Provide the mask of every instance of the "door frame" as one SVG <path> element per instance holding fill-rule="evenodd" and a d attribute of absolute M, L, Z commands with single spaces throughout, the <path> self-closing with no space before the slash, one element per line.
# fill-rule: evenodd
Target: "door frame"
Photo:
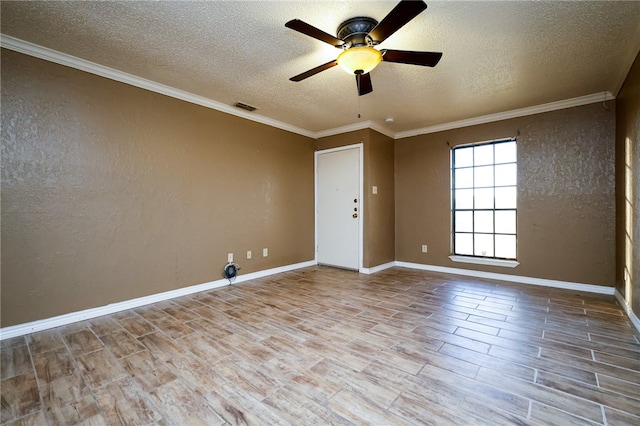
<path fill-rule="evenodd" d="M 363 143 L 349 145 L 323 150 L 315 151 L 314 156 L 314 218 L 315 222 L 314 245 L 314 261 L 318 265 L 318 156 L 323 154 L 352 149 L 358 149 L 359 157 L 359 191 L 358 232 L 359 236 L 358 247 L 358 272 L 363 272 L 363 235 L 364 225 L 363 227 L 364 207 L 363 197 L 364 191 L 364 164 Z"/>

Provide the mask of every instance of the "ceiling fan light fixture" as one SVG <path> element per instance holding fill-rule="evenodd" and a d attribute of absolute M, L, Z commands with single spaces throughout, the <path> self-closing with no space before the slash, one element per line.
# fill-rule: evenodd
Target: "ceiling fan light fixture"
<path fill-rule="evenodd" d="M 343 51 L 338 57 L 337 60 L 338 64 L 349 74 L 354 74 L 359 70 L 363 74 L 369 73 L 372 70 L 382 61 L 382 53 L 378 50 L 369 46 L 356 46 Z"/>

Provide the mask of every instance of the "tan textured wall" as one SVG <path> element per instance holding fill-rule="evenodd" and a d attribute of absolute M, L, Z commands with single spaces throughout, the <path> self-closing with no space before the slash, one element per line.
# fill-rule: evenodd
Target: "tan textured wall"
<path fill-rule="evenodd" d="M 395 197 L 394 174 L 394 140 L 371 129 L 368 149 L 368 165 L 367 172 L 368 186 L 364 186 L 368 201 L 368 217 L 367 228 L 369 232 L 369 237 L 366 241 L 365 249 L 368 253 L 368 263 L 365 267 L 372 267 L 394 261 L 395 257 Z M 372 186 L 377 186 L 377 194 L 372 193 Z"/>
<path fill-rule="evenodd" d="M 316 148 L 322 150 L 360 143 L 363 143 L 364 173 L 364 183 L 363 206 L 364 210 L 363 237 L 363 267 L 368 268 L 377 266 L 395 260 L 394 245 L 395 236 L 394 221 L 394 184 L 393 139 L 369 129 L 364 129 L 342 134 L 321 138 L 317 141 Z M 371 191 L 372 184 L 378 186 L 378 195 L 373 195 Z"/>
<path fill-rule="evenodd" d="M 615 284 L 615 252 L 614 111 L 612 102 L 605 107 L 598 103 L 590 105 L 526 117 L 397 140 L 395 153 L 396 221 L 396 260 L 403 261 L 608 286 Z M 514 269 L 455 263 L 450 260 L 450 146 L 518 136 L 518 258 L 520 265 Z M 428 244 L 428 254 L 420 253 L 420 244 Z"/>
<path fill-rule="evenodd" d="M 2 220 L 1 231 L 2 257 L 2 327 L 220 279 L 228 252 L 234 252 L 242 274 L 314 259 L 313 162 L 314 140 L 17 53 L 3 50 L 1 83 L 2 103 Z M 269 257 L 261 258 L 262 247 L 269 247 Z M 253 260 L 245 260 L 246 250 L 253 250 Z"/>
<path fill-rule="evenodd" d="M 616 153 L 617 245 L 616 287 L 630 305 L 636 316 L 640 316 L 640 55 L 638 55 L 616 99 Z"/>
<path fill-rule="evenodd" d="M 323 150 L 335 148 L 350 145 L 362 143 L 366 145 L 369 140 L 370 134 L 370 130 L 368 129 L 359 130 L 336 135 L 319 138 L 316 142 L 316 150 Z M 365 162 L 365 171 L 367 166 L 366 161 Z"/>

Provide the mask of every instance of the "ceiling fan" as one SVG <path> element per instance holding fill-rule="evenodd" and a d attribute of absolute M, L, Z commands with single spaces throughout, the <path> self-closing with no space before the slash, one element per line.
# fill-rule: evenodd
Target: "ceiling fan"
<path fill-rule="evenodd" d="M 339 65 L 348 72 L 355 75 L 358 93 L 360 97 L 373 91 L 370 72 L 382 61 L 433 67 L 437 65 L 442 56 L 442 52 L 432 52 L 410 51 L 383 49 L 379 50 L 373 47 L 381 43 L 428 7 L 423 1 L 402 0 L 381 22 L 369 17 L 357 17 L 349 19 L 338 26 L 336 37 L 298 19 L 289 20 L 284 26 L 344 50 L 336 59 L 316 67 L 290 78 L 291 81 L 298 82 L 335 66 Z"/>

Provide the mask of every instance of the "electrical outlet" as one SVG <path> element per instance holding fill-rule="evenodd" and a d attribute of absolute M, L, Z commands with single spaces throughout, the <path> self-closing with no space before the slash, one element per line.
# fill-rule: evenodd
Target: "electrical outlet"
<path fill-rule="evenodd" d="M 251 251 L 247 251 L 247 259 L 251 259 L 252 257 L 252 253 Z"/>
<path fill-rule="evenodd" d="M 267 257 L 268 255 L 268 248 L 263 248 L 263 257 Z"/>
<path fill-rule="evenodd" d="M 423 245 L 422 246 L 422 251 L 423 253 L 427 253 L 428 248 L 426 244 L 425 244 Z"/>
<path fill-rule="evenodd" d="M 229 263 L 233 262 L 233 253 L 228 253 L 228 261 Z"/>

